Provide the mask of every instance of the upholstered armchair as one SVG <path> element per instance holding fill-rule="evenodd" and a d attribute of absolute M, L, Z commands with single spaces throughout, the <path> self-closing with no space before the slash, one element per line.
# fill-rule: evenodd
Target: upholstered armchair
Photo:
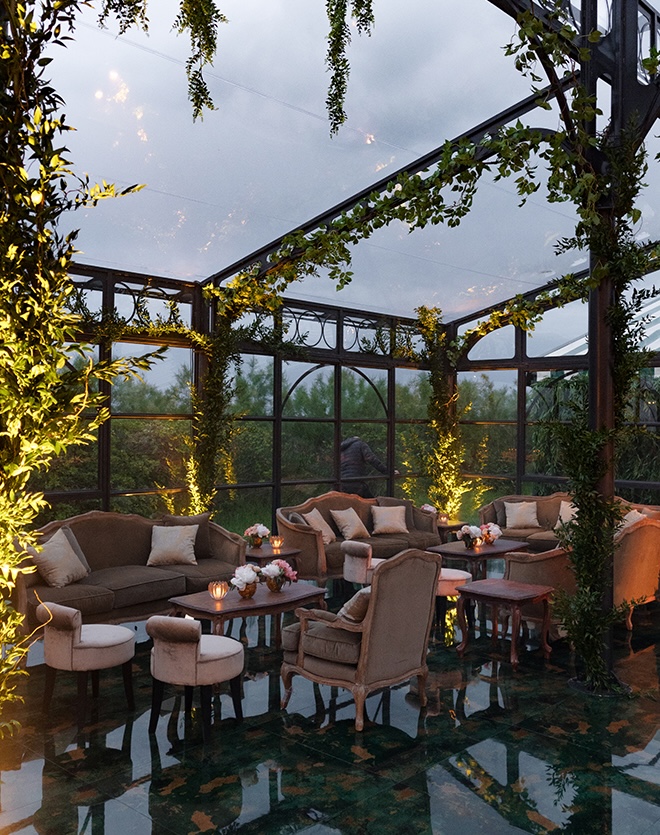
<path fill-rule="evenodd" d="M 365 585 L 370 584 L 375 568 L 385 560 L 381 558 L 374 558 L 372 546 L 367 543 L 354 540 L 349 540 L 341 543 L 341 550 L 344 556 L 343 577 L 347 582 Z"/>
<path fill-rule="evenodd" d="M 433 617 L 440 562 L 438 555 L 411 548 L 380 564 L 374 572 L 370 588 L 361 590 L 336 614 L 319 610 L 297 609 L 298 622 L 283 629 L 284 660 L 280 671 L 285 692 L 281 707 L 286 708 L 291 695 L 293 675 L 300 675 L 314 682 L 345 688 L 352 692 L 356 707 L 355 729 L 363 730 L 364 704 L 368 693 L 417 676 L 421 706 L 426 704 L 425 682 L 428 675 L 426 653 Z"/>

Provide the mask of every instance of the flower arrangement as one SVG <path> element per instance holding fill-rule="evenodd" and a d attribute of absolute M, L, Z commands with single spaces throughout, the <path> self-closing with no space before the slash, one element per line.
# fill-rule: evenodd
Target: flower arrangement
<path fill-rule="evenodd" d="M 481 544 L 482 540 L 482 531 L 480 527 L 473 525 L 464 525 L 457 531 L 456 535 L 459 540 L 462 540 L 467 548 Z"/>
<path fill-rule="evenodd" d="M 263 524 L 256 523 L 249 527 L 244 532 L 244 536 L 248 538 L 249 544 L 253 547 L 257 547 L 261 546 L 263 539 L 268 537 L 270 534 L 270 530 Z"/>
<path fill-rule="evenodd" d="M 285 583 L 297 582 L 297 572 L 291 568 L 288 562 L 282 559 L 276 559 L 261 568 L 261 579 L 265 581 L 270 589 L 279 591 Z"/>
<path fill-rule="evenodd" d="M 251 564 L 245 564 L 237 567 L 231 580 L 231 585 L 240 591 L 244 591 L 246 587 L 256 583 L 260 581 L 260 571 L 259 567 Z"/>
<path fill-rule="evenodd" d="M 432 513 L 436 513 L 437 512 L 437 508 L 430 504 L 426 503 L 422 505 L 421 506 L 421 510 Z"/>
<path fill-rule="evenodd" d="M 502 536 L 502 530 L 496 523 L 487 523 L 480 526 L 481 533 L 484 543 L 491 544 L 497 540 L 498 538 Z"/>

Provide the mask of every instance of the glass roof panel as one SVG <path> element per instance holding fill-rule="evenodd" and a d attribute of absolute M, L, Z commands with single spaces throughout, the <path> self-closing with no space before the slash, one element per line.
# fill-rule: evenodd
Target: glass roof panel
<path fill-rule="evenodd" d="M 262 0 L 221 0 L 219 5 L 231 22 L 220 27 L 218 59 L 207 76 L 217 108 L 193 125 L 186 90 L 187 41 L 170 30 L 179 4 L 174 0 L 151 0 L 149 36 L 134 31 L 117 38 L 115 26 L 99 31 L 93 12 L 82 14 L 76 37 L 67 50 L 58 49 L 51 67 L 54 84 L 66 100 L 67 121 L 77 129 L 68 139 L 75 170 L 125 186 L 137 182 L 148 184 L 140 193 L 71 215 L 71 227 L 79 229 L 80 262 L 178 278 L 204 279 L 452 138 L 526 97 L 530 90 L 501 49 L 514 31 L 514 21 L 485 0 L 446 0 L 438 4 L 412 0 L 404 8 L 394 0 L 375 0 L 376 24 L 372 38 L 354 36 L 349 52 L 352 69 L 346 106 L 349 118 L 336 137 L 330 139 L 324 101 L 329 78 L 324 65 L 327 28 L 324 3 L 301 0 L 263 4 Z M 421 303 L 441 306 L 448 321 L 531 289 L 580 264 L 579 256 L 554 256 L 553 242 L 574 228 L 571 206 L 549 206 L 539 193 L 521 211 L 511 182 L 489 182 L 481 187 L 472 213 L 456 231 L 437 226 L 410 234 L 400 223 L 383 230 L 355 250 L 353 283 L 339 294 L 326 278 L 310 279 L 292 289 L 290 296 L 409 316 Z M 531 124 L 557 125 L 556 113 L 535 113 Z M 652 235 L 657 218 L 651 211 L 640 234 Z M 643 195 L 650 207 L 652 188 Z"/>

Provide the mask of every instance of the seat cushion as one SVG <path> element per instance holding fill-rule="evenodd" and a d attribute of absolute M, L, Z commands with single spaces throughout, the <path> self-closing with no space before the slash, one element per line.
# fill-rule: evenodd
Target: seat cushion
<path fill-rule="evenodd" d="M 114 593 L 109 589 L 99 586 L 84 584 L 79 582 L 60 588 L 54 588 L 44 585 L 31 586 L 27 591 L 28 613 L 28 620 L 30 624 L 36 623 L 36 609 L 39 604 L 39 599 L 45 603 L 56 603 L 78 609 L 84 618 L 99 616 L 110 612 L 114 605 Z"/>
<path fill-rule="evenodd" d="M 361 640 L 361 633 L 348 632 L 341 629 L 333 629 L 318 622 L 309 624 L 308 628 L 303 640 L 303 650 L 305 654 L 335 663 L 342 664 L 357 665 L 359 659 Z M 286 627 L 282 632 L 282 646 L 285 652 L 296 653 L 300 637 L 300 624 L 296 623 Z"/>
<path fill-rule="evenodd" d="M 238 676 L 243 672 L 244 662 L 244 649 L 242 644 L 238 641 L 228 637 L 212 635 L 201 635 L 199 646 L 199 655 L 197 661 L 197 685 L 209 685 L 230 680 Z"/>
<path fill-rule="evenodd" d="M 186 581 L 184 575 L 175 570 L 144 566 L 129 565 L 121 567 L 108 568 L 93 572 L 81 582 L 85 584 L 101 586 L 114 592 L 114 608 L 121 608 L 140 603 L 164 599 L 177 595 L 184 594 L 186 590 Z"/>
<path fill-rule="evenodd" d="M 135 632 L 131 629 L 122 626 L 106 624 L 84 624 L 81 629 L 81 642 L 74 646 L 72 657 L 73 665 L 72 669 L 77 671 L 105 669 L 123 664 L 134 656 Z M 58 665 L 47 658 L 46 663 L 59 669 Z"/>
<path fill-rule="evenodd" d="M 436 595 L 443 597 L 451 597 L 458 596 L 457 587 L 463 585 L 470 583 L 473 579 L 469 572 L 457 569 L 447 568 L 443 566 L 441 570 L 437 585 Z"/>
<path fill-rule="evenodd" d="M 407 535 L 402 535 L 399 537 L 391 535 L 379 535 L 370 537 L 366 542 L 372 546 L 372 556 L 375 558 L 388 558 L 394 556 L 409 547 L 408 542 Z"/>
<path fill-rule="evenodd" d="M 412 548 L 416 548 L 420 550 L 425 550 L 430 547 L 441 544 L 441 539 L 439 534 L 431 532 L 418 530 L 411 530 L 407 535 L 408 547 Z"/>
<path fill-rule="evenodd" d="M 236 565 L 216 559 L 202 559 L 197 561 L 197 565 L 176 565 L 176 572 L 184 576 L 185 580 L 185 594 L 200 592 L 207 589 L 209 583 L 213 580 L 228 580 L 233 576 Z"/>

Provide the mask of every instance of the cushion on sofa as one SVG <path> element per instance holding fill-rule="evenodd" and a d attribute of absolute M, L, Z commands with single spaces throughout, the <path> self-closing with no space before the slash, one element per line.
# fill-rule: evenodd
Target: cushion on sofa
<path fill-rule="evenodd" d="M 357 665 L 359 658 L 361 639 L 361 633 L 345 631 L 331 628 L 319 622 L 310 622 L 303 638 L 303 647 L 305 654 L 337 664 Z M 296 653 L 300 637 L 300 624 L 296 623 L 286 627 L 282 632 L 282 645 L 285 653 Z"/>
<path fill-rule="evenodd" d="M 353 507 L 342 510 L 330 510 L 331 515 L 341 534 L 344 539 L 363 539 L 369 537 L 369 532 Z"/>
<path fill-rule="evenodd" d="M 505 527 L 510 529 L 519 528 L 536 528 L 540 527 L 537 515 L 537 506 L 536 502 L 521 501 L 523 502 L 504 502 L 506 521 Z"/>
<path fill-rule="evenodd" d="M 561 500 L 557 521 L 554 527 L 559 528 L 569 522 L 574 518 L 577 508 L 569 501 Z"/>
<path fill-rule="evenodd" d="M 335 533 L 323 517 L 318 508 L 315 508 L 311 511 L 302 515 L 307 525 L 321 532 L 323 541 L 326 546 L 334 542 L 337 539 Z"/>
<path fill-rule="evenodd" d="M 168 526 L 153 525 L 152 532 L 151 548 L 147 564 L 149 566 L 179 565 L 196 565 L 195 548 L 195 542 L 198 529 L 198 525 Z"/>
<path fill-rule="evenodd" d="M 145 566 L 150 552 L 151 544 L 151 529 L 156 522 L 137 515 L 98 511 L 91 511 L 69 520 L 69 525 L 81 547 L 93 572 L 102 569 L 127 565 L 138 565 Z"/>
<path fill-rule="evenodd" d="M 422 550 L 426 550 L 427 548 L 441 544 L 441 539 L 439 534 L 426 531 L 412 530 L 406 535 L 407 545 L 408 548 L 416 548 Z"/>
<path fill-rule="evenodd" d="M 83 579 L 89 574 L 89 566 L 82 562 L 69 540 L 73 536 L 69 530 L 69 535 L 62 529 L 58 529 L 48 540 L 44 541 L 40 551 L 28 547 L 28 552 L 46 585 L 55 588 L 60 588 Z"/>
<path fill-rule="evenodd" d="M 96 616 L 108 613 L 114 608 L 114 593 L 108 589 L 78 582 L 59 588 L 55 588 L 42 585 L 33 586 L 27 590 L 28 616 L 29 624 L 36 624 L 36 609 L 41 599 L 43 603 L 54 602 L 80 610 L 83 616 Z"/>
<path fill-rule="evenodd" d="M 408 533 L 409 529 L 405 520 L 406 509 L 403 505 L 386 507 L 374 506 L 371 509 L 373 521 L 373 535 L 385 534 Z"/>
<path fill-rule="evenodd" d="M 379 507 L 394 507 L 403 506 L 405 509 L 405 520 L 408 530 L 414 530 L 413 502 L 409 500 L 383 496 L 378 496 L 376 500 Z"/>
<path fill-rule="evenodd" d="M 171 568 L 185 577 L 185 594 L 205 591 L 212 580 L 228 580 L 233 576 L 236 566 L 230 563 L 215 559 L 209 559 L 205 560 L 198 560 L 196 565 L 179 565 Z"/>
<path fill-rule="evenodd" d="M 197 559 L 208 559 L 212 557 L 209 522 L 210 518 L 210 512 L 189 516 L 180 516 L 165 514 L 160 521 L 167 526 L 198 526 L 194 546 L 195 555 Z"/>
<path fill-rule="evenodd" d="M 170 569 L 147 566 L 129 566 L 114 567 L 93 572 L 82 581 L 86 584 L 100 586 L 111 590 L 114 594 L 114 608 L 120 608 L 140 603 L 163 599 L 186 593 L 186 581 L 184 575 L 177 571 L 175 566 Z"/>

